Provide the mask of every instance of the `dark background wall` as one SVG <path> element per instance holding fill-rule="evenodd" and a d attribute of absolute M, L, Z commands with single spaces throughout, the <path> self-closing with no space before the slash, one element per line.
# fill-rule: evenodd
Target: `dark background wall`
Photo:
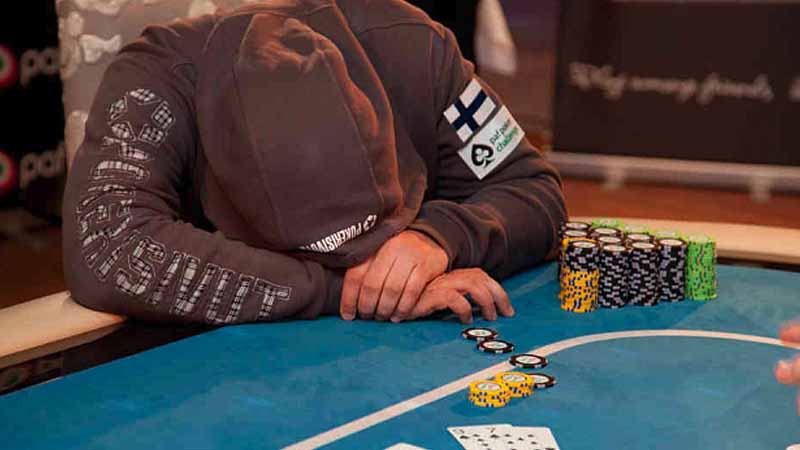
<path fill-rule="evenodd" d="M 63 131 L 64 120 L 59 76 L 58 29 L 54 0 L 27 0 L 15 3 L 14 12 L 0 15 L 0 207 L 24 205 L 34 212 L 47 216 L 56 215 L 59 209 L 64 170 Z"/>

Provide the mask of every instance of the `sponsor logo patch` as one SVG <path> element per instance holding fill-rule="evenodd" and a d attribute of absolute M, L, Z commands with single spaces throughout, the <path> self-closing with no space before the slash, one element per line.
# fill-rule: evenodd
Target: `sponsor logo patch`
<path fill-rule="evenodd" d="M 459 97 L 459 99 L 444 112 L 444 116 L 456 131 L 462 142 L 467 143 L 478 130 L 484 125 L 495 109 L 496 105 L 483 89 L 477 80 L 473 79 L 464 91 Z"/>
<path fill-rule="evenodd" d="M 504 105 L 487 124 L 473 137 L 472 141 L 459 151 L 459 155 L 478 179 L 482 179 L 490 173 L 504 160 L 509 156 L 522 140 L 525 134 L 520 126 Z"/>

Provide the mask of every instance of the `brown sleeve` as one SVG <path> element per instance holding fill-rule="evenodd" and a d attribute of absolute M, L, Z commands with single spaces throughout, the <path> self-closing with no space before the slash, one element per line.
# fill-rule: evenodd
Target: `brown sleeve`
<path fill-rule="evenodd" d="M 191 169 L 197 151 L 193 90 L 194 71 L 190 62 L 178 51 L 182 37 L 173 29 L 153 28 L 136 43 L 124 49 L 108 69 L 97 94 L 86 127 L 86 138 L 76 157 L 67 184 L 64 205 L 63 238 L 66 282 L 75 299 L 86 307 L 149 320 L 222 324 L 302 318 L 306 319 L 337 311 L 342 275 L 314 263 L 232 241 L 219 232 L 210 233 L 181 220 L 181 199 L 190 184 Z"/>
<path fill-rule="evenodd" d="M 437 181 L 430 200 L 424 204 L 416 221 L 410 228 L 426 233 L 438 242 L 450 256 L 451 268 L 480 267 L 496 277 L 503 277 L 540 262 L 553 254 L 556 244 L 557 227 L 566 215 L 559 177 L 556 171 L 524 137 L 524 133 L 491 88 L 475 75 L 472 64 L 462 58 L 451 32 L 447 32 L 444 39 L 434 38 L 433 62 L 438 123 L 437 127 L 439 156 Z M 461 101 L 463 95 L 468 103 Z"/>

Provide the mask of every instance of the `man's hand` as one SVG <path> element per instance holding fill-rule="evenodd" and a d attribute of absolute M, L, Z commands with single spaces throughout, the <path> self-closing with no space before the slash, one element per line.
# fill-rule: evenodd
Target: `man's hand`
<path fill-rule="evenodd" d="M 448 256 L 442 248 L 426 235 L 415 231 L 406 230 L 386 242 L 372 258 L 347 270 L 341 294 L 340 313 L 344 320 L 353 320 L 357 313 L 360 318 L 368 320 L 374 318 L 381 321 L 390 319 L 394 322 L 404 321 L 414 308 L 426 286 L 432 280 L 444 273 L 448 265 Z"/>
<path fill-rule="evenodd" d="M 449 309 L 455 313 L 464 324 L 472 323 L 472 316 L 471 305 L 464 295 L 469 294 L 480 307 L 484 318 L 488 320 L 496 320 L 498 311 L 502 316 L 509 317 L 514 316 L 514 311 L 507 294 L 499 283 L 486 274 L 483 270 L 475 268 L 452 271 L 435 279 L 425 288 L 419 301 L 408 318 L 413 319 L 423 317 L 440 310 Z"/>
<path fill-rule="evenodd" d="M 783 384 L 800 386 L 800 354 L 790 361 L 779 361 L 775 368 L 775 376 L 778 381 Z M 793 322 L 782 327 L 780 331 L 780 339 L 786 343 L 800 344 L 800 322 Z M 798 414 L 800 414 L 800 392 L 797 398 Z"/>

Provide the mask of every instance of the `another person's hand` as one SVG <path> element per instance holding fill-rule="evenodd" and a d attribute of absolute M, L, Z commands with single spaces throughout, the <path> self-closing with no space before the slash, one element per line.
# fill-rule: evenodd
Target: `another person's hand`
<path fill-rule="evenodd" d="M 357 314 L 362 319 L 391 320 L 395 322 L 403 321 L 414 308 L 426 286 L 434 279 L 444 273 L 448 265 L 448 256 L 440 246 L 426 235 L 415 231 L 405 230 L 386 242 L 375 255 L 361 264 L 348 269 L 345 275 L 340 304 L 340 316 L 346 320 L 354 320 Z"/>
<path fill-rule="evenodd" d="M 507 294 L 500 284 L 482 270 L 477 268 L 456 270 L 443 275 L 432 281 L 424 290 L 419 301 L 408 317 L 412 320 L 429 315 L 436 311 L 449 309 L 457 315 L 462 323 L 472 323 L 472 307 L 464 295 L 469 294 L 474 302 L 480 306 L 483 317 L 488 320 L 496 320 L 498 312 L 501 316 L 510 317 L 514 315 L 514 311 Z"/>
<path fill-rule="evenodd" d="M 775 368 L 775 376 L 778 381 L 783 384 L 800 386 L 800 354 L 791 360 L 787 361 L 779 361 Z M 779 334 L 781 340 L 788 343 L 800 344 L 800 321 L 795 321 L 782 327 Z M 800 414 L 800 392 L 797 397 L 798 409 L 798 414 Z"/>

